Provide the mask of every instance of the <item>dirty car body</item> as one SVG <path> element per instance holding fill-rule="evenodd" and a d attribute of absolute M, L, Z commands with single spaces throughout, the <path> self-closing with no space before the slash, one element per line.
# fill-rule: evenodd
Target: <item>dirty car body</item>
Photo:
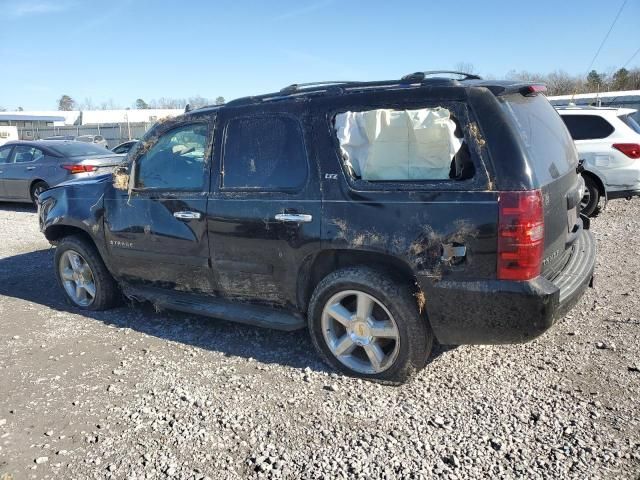
<path fill-rule="evenodd" d="M 576 150 L 561 120 L 535 85 L 415 75 L 398 81 L 324 84 L 307 88 L 295 85 L 275 94 L 236 100 L 223 106 L 202 108 L 157 125 L 129 152 L 129 164 L 114 182 L 108 177 L 70 183 L 41 194 L 40 229 L 50 241 L 59 245 L 69 236 L 78 236 L 95 247 L 108 271 L 127 296 L 151 301 L 157 305 L 256 325 L 292 330 L 308 325 L 315 345 L 325 360 L 346 373 L 390 383 L 401 382 L 425 363 L 411 358 L 429 353 L 433 337 L 445 344 L 519 343 L 539 336 L 576 303 L 592 279 L 596 251 L 587 219 L 578 212 L 583 185 L 578 174 Z M 402 160 L 389 162 L 390 155 L 403 155 Z"/>

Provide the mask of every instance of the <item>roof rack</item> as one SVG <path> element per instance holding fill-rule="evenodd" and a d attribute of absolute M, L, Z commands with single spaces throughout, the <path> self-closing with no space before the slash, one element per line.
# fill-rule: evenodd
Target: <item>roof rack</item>
<path fill-rule="evenodd" d="M 294 84 L 289 85 L 279 90 L 279 92 L 285 94 L 294 93 L 299 91 L 308 89 L 312 87 L 317 87 L 339 85 L 358 83 L 353 81 L 320 81 L 318 82 L 314 82 Z"/>
<path fill-rule="evenodd" d="M 401 79 L 370 81 L 326 81 L 292 84 L 282 88 L 279 92 L 238 98 L 227 102 L 224 106 L 237 106 L 251 104 L 264 101 L 271 101 L 299 95 L 320 94 L 335 91 L 342 93 L 346 90 L 368 89 L 382 87 L 398 85 L 403 86 L 414 84 L 430 84 L 437 79 L 431 79 L 425 78 L 432 75 L 445 74 L 462 76 L 461 80 L 481 80 L 480 76 L 463 72 L 442 70 L 443 71 L 432 71 L 418 72 L 403 76 Z M 455 83 L 458 79 L 448 79 Z"/>
<path fill-rule="evenodd" d="M 446 74 L 462 76 L 464 80 L 480 80 L 483 78 L 478 75 L 468 73 L 459 71 L 441 70 L 432 70 L 434 71 L 429 71 L 415 72 L 404 76 L 400 79 L 404 81 L 417 82 L 422 82 L 427 76 L 436 75 Z"/>

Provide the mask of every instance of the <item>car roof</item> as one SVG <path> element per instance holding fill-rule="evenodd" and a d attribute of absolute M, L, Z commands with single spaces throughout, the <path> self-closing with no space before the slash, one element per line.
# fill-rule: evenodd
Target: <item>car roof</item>
<path fill-rule="evenodd" d="M 239 98 L 222 105 L 211 105 L 192 110 L 186 110 L 185 115 L 196 115 L 210 113 L 229 108 L 250 105 L 256 105 L 271 102 L 298 102 L 305 99 L 320 97 L 326 98 L 339 97 L 350 94 L 367 93 L 436 87 L 451 87 L 456 88 L 485 87 L 497 95 L 505 93 L 515 92 L 524 87 L 541 84 L 537 82 L 527 82 L 504 80 L 484 80 L 477 75 L 453 71 L 427 71 L 408 74 L 399 79 L 370 81 L 327 81 L 288 85 L 277 92 Z M 451 78 L 455 75 L 463 78 Z"/>

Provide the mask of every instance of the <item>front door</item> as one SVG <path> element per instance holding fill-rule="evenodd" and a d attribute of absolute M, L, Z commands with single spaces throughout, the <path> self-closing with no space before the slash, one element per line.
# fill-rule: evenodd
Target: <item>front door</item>
<path fill-rule="evenodd" d="M 210 165 L 210 139 L 212 131 L 212 119 L 177 123 L 173 122 L 157 127 L 147 135 L 147 139 L 134 155 L 135 185 L 131 193 L 113 188 L 105 200 L 105 232 L 107 247 L 110 252 L 117 275 L 130 283 L 195 292 L 214 292 L 215 286 L 209 266 L 209 248 L 207 239 L 206 218 Z"/>
<path fill-rule="evenodd" d="M 314 250 L 319 247 L 321 206 L 316 169 L 311 168 L 312 160 L 307 153 L 302 117 L 275 111 L 261 115 L 248 113 L 246 117 L 240 114 L 223 119 L 224 134 L 221 140 L 216 140 L 216 174 L 212 179 L 212 195 L 207 209 L 209 238 L 213 268 L 220 282 L 220 289 L 223 295 L 266 304 L 289 305 L 295 304 L 299 268 Z"/>

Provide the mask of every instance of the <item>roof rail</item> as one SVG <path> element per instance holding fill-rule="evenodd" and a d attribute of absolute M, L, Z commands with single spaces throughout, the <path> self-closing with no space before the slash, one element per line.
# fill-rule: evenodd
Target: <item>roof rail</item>
<path fill-rule="evenodd" d="M 337 85 L 341 85 L 348 84 L 357 83 L 359 82 L 347 81 L 321 81 L 317 82 L 313 82 L 294 84 L 289 85 L 281 89 L 279 92 L 285 94 L 294 93 L 304 89 L 308 89 L 311 87 L 316 87 Z"/>
<path fill-rule="evenodd" d="M 421 82 L 428 76 L 442 74 L 458 75 L 464 77 L 463 80 L 481 80 L 482 78 L 478 75 L 458 71 L 440 70 L 434 70 L 432 71 L 428 71 L 416 72 L 403 76 L 401 80 L 411 82 Z"/>

